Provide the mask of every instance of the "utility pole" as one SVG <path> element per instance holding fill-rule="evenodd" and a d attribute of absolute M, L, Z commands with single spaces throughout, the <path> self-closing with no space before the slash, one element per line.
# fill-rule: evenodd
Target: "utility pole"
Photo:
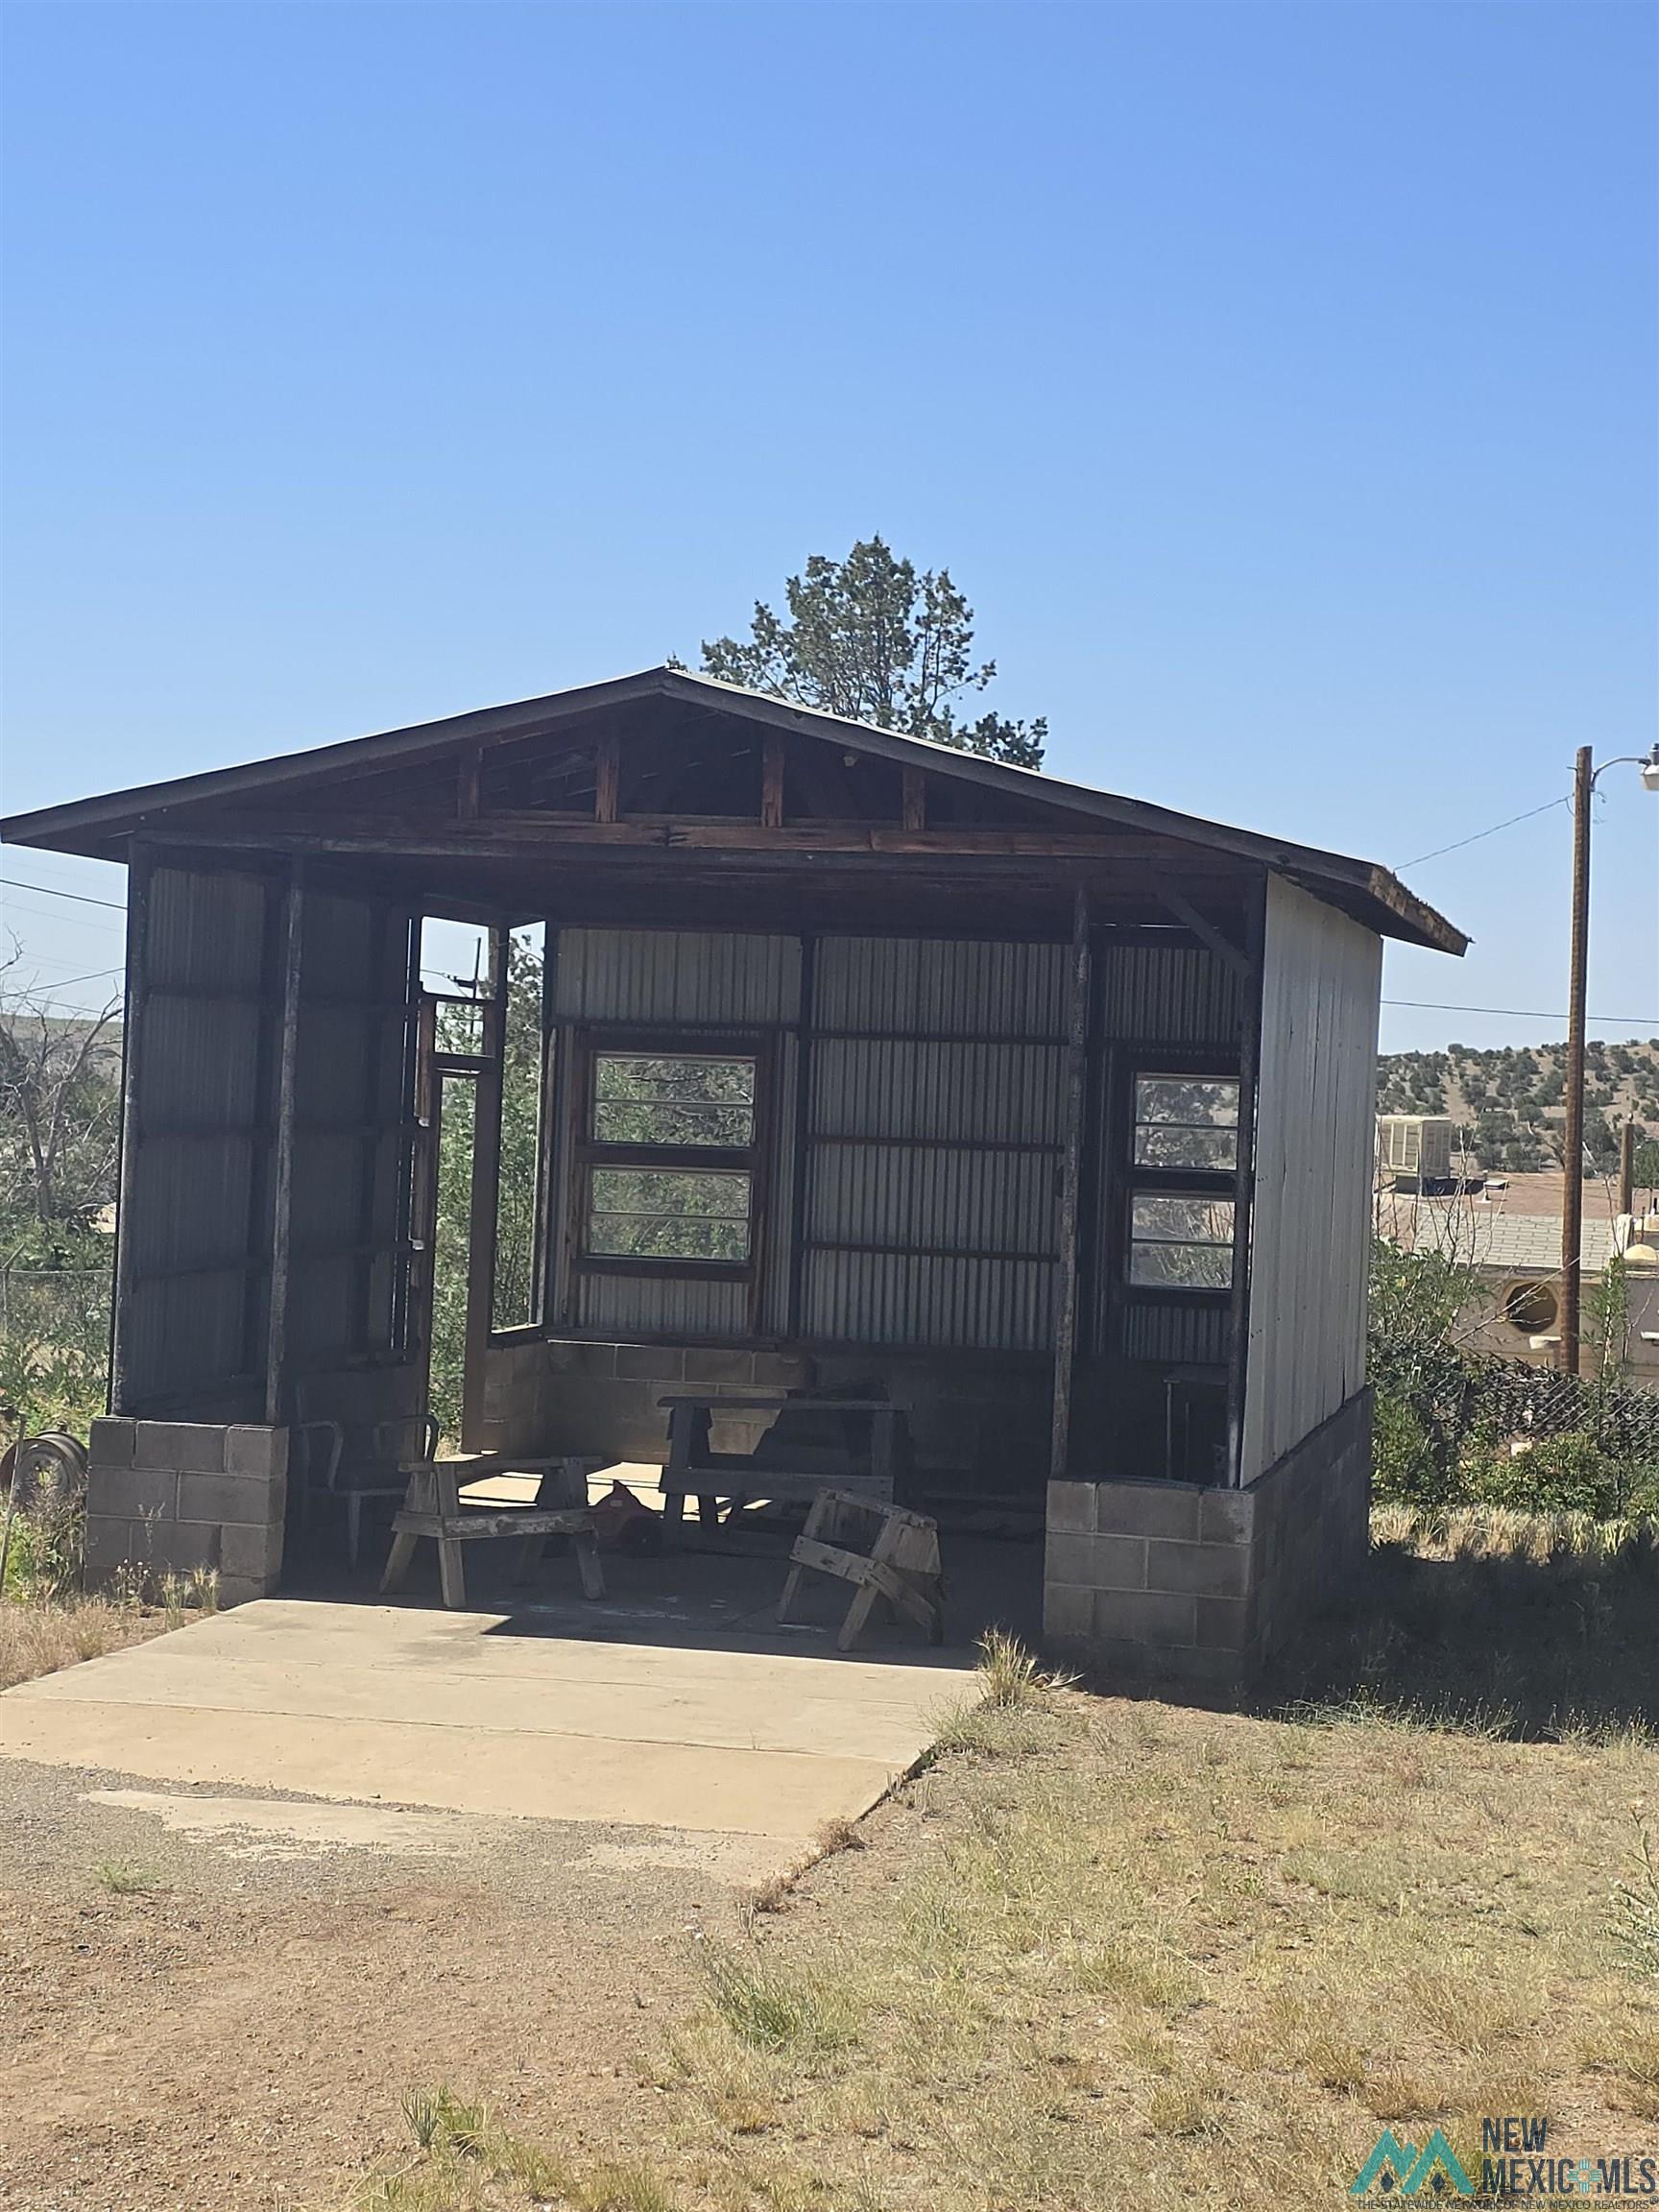
<path fill-rule="evenodd" d="M 1590 819 L 1596 781 L 1608 767 L 1629 764 L 1639 767 L 1642 786 L 1648 793 L 1659 794 L 1659 745 L 1657 741 L 1646 756 L 1620 757 L 1593 770 L 1591 747 L 1578 748 L 1575 757 L 1574 810 L 1574 854 L 1569 1025 L 1566 1078 L 1561 1268 L 1561 1369 L 1576 1377 L 1580 1369 L 1580 1280 L 1582 1222 L 1584 1069 L 1589 907 Z"/>
<path fill-rule="evenodd" d="M 1594 781 L 1591 747 L 1578 748 L 1575 758 L 1569 1021 L 1566 1073 L 1561 1263 L 1562 1289 L 1560 1363 L 1563 1373 L 1579 1374 L 1581 1342 L 1580 1301 L 1584 1072 L 1589 904 L 1590 822 Z"/>
<path fill-rule="evenodd" d="M 1635 1123 L 1628 1116 L 1621 1126 L 1618 1181 L 1618 1214 L 1629 1215 L 1634 1214 L 1634 1183 Z"/>

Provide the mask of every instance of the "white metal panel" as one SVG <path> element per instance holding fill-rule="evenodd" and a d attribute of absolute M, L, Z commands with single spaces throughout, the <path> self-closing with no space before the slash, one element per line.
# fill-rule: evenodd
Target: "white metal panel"
<path fill-rule="evenodd" d="M 1277 877 L 1268 880 L 1258 1093 L 1243 1479 L 1253 1481 L 1363 1385 L 1376 1057 L 1382 948 L 1379 936 Z"/>

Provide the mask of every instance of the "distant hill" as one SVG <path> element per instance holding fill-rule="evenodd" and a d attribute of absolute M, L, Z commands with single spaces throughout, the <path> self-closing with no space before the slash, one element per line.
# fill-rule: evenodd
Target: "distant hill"
<path fill-rule="evenodd" d="M 1455 1044 L 1439 1052 L 1407 1052 L 1380 1057 L 1378 1109 L 1384 1113 L 1450 1114 L 1458 1131 L 1456 1142 L 1483 1171 L 1532 1171 L 1559 1165 L 1565 1082 L 1565 1044 L 1478 1049 Z M 1638 1140 L 1659 1138 L 1659 1038 L 1614 1044 L 1586 1043 L 1585 1142 L 1598 1168 L 1609 1172 L 1617 1166 L 1618 1125 L 1628 1118 L 1638 1124 Z"/>

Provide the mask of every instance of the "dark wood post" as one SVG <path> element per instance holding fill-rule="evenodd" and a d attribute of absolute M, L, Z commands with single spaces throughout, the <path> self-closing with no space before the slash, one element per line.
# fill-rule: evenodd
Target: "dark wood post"
<path fill-rule="evenodd" d="M 784 757 L 781 739 L 774 734 L 767 734 L 762 740 L 762 782 L 760 811 L 760 823 L 763 828 L 781 829 L 784 823 Z"/>
<path fill-rule="evenodd" d="M 483 1007 L 483 1064 L 474 1081 L 473 1144 L 469 1209 L 463 1393 L 463 1444 L 468 1450 L 482 1449 L 486 1361 L 493 1320 L 503 1087 L 503 1068 L 510 951 L 509 931 L 497 925 L 490 930 L 490 995 Z"/>
<path fill-rule="evenodd" d="M 1589 915 L 1590 822 L 1593 792 L 1592 748 L 1580 747 L 1575 757 L 1573 892 L 1564 1137 L 1564 1178 L 1561 1254 L 1562 1289 L 1560 1363 L 1563 1372 L 1577 1376 L 1580 1368 L 1581 1330 L 1580 1319 L 1585 1016 Z"/>
<path fill-rule="evenodd" d="M 905 766 L 902 772 L 902 826 L 906 831 L 923 831 L 926 826 L 926 790 L 925 771 L 913 766 Z"/>
<path fill-rule="evenodd" d="M 291 1258 L 292 1199 L 298 1034 L 301 979 L 304 862 L 297 855 L 290 863 L 283 893 L 280 1022 L 272 1187 L 272 1240 L 266 1358 L 265 1419 L 274 1427 L 286 1419 L 288 1370 L 287 1326 Z"/>
<path fill-rule="evenodd" d="M 133 1411 L 131 1400 L 132 1310 L 135 1276 L 132 1202 L 142 1141 L 141 1115 L 142 1056 L 149 988 L 148 934 L 154 854 L 139 839 L 129 842 L 124 1010 L 122 1051 L 122 1108 L 119 1140 L 116 1229 L 112 1296 L 108 1404 L 111 1414 Z"/>
<path fill-rule="evenodd" d="M 1066 1095 L 1049 1479 L 1064 1479 L 1069 1460 L 1072 1382 L 1077 1336 L 1081 1194 L 1086 1115 L 1091 980 L 1090 902 L 1086 887 L 1078 885 L 1074 894 L 1070 970 L 1068 1082 Z"/>
<path fill-rule="evenodd" d="M 594 817 L 597 822 L 613 823 L 618 819 L 620 785 L 620 746 L 616 733 L 609 732 L 599 736 L 595 757 L 595 789 Z"/>
<path fill-rule="evenodd" d="M 808 1185 L 811 1126 L 812 1033 L 817 939 L 805 935 L 800 939 L 800 977 L 795 1056 L 787 1269 L 787 1308 L 785 1334 L 792 1341 L 802 1334 L 808 1221 Z"/>
<path fill-rule="evenodd" d="M 1635 1122 L 1627 1117 L 1621 1128 L 1618 1177 L 1618 1214 L 1628 1216 L 1634 1213 L 1635 1175 L 1634 1170 Z"/>

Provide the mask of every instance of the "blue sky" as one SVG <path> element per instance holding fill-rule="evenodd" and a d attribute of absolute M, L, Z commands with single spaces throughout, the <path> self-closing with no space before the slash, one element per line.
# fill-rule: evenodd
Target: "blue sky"
<path fill-rule="evenodd" d="M 1642 4 L 816 5 L 140 5 L 8 9 L 5 807 L 8 811 L 553 688 L 697 650 L 804 561 L 875 531 L 968 589 L 1005 711 L 1050 717 L 1052 768 L 1084 781 L 1400 864 L 1565 794 L 1577 743 L 1606 757 L 1647 749 L 1659 718 L 1659 12 Z M 1556 1013 L 1565 1003 L 1569 817 L 1563 806 L 1407 873 L 1479 941 L 1465 964 L 1391 950 L 1387 996 Z M 1604 1035 L 1659 1034 L 1659 804 L 1613 769 L 1598 810 L 1591 1002 Z M 6 918 L 45 987 L 84 1004 L 121 954 L 116 914 L 8 890 Z M 1564 1023 L 1389 1007 L 1383 1046 L 1539 1041 Z M 118 900 L 118 871 L 14 852 L 3 873 Z"/>

